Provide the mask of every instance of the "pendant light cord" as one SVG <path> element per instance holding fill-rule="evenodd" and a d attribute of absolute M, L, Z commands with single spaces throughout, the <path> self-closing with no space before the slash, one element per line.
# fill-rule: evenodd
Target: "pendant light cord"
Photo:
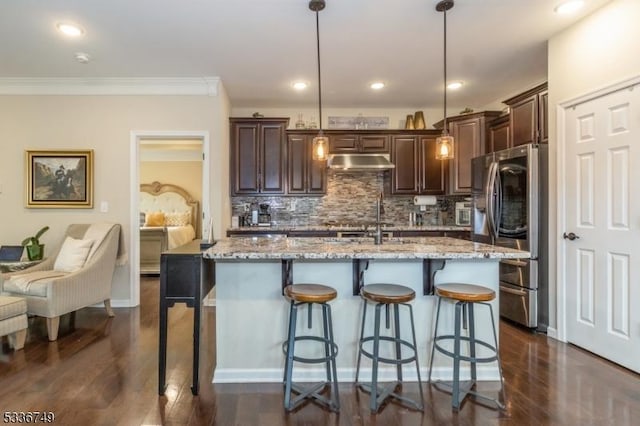
<path fill-rule="evenodd" d="M 444 66 L 443 64 L 444 72 L 444 124 L 443 133 L 448 135 L 447 116 L 447 22 L 446 18 L 447 14 L 447 8 L 445 7 L 443 12 L 444 14 L 444 29 L 443 46 Z"/>
<path fill-rule="evenodd" d="M 317 60 L 318 82 L 318 93 L 319 115 L 319 133 L 322 134 L 322 107 L 321 84 L 321 79 L 320 52 L 319 29 L 319 13 L 316 9 L 315 13 L 316 15 L 316 31 L 317 53 Z"/>

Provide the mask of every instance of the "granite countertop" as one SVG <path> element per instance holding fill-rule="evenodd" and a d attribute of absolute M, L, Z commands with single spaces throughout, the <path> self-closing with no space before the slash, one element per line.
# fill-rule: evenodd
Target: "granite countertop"
<path fill-rule="evenodd" d="M 267 237 L 236 237 L 219 240 L 217 244 L 204 252 L 204 257 L 221 260 L 314 259 L 333 259 L 337 260 L 352 259 L 506 259 L 529 258 L 529 252 L 478 243 L 448 237 L 394 238 L 385 239 L 382 245 L 375 245 L 372 238 L 290 238 L 275 235 Z"/>
<path fill-rule="evenodd" d="M 249 232 L 258 231 L 262 232 L 269 231 L 277 232 L 300 231 L 314 232 L 321 231 L 347 231 L 370 230 L 375 229 L 375 224 L 369 224 L 365 225 L 355 226 L 351 225 L 308 225 L 304 226 L 296 225 L 280 225 L 264 226 L 242 227 L 234 227 L 228 228 L 228 231 L 242 231 Z M 387 225 L 380 226 L 384 231 L 459 231 L 464 232 L 472 230 L 470 226 L 444 225 L 425 225 L 421 226 L 399 225 Z"/>

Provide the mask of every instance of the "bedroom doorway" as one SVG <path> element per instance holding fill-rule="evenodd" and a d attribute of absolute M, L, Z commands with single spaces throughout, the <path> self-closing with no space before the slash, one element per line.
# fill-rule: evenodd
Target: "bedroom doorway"
<path fill-rule="evenodd" d="M 131 132 L 131 235 L 130 242 L 132 264 L 130 268 L 130 296 L 131 306 L 139 306 L 140 296 L 140 272 L 147 274 L 159 273 L 159 254 L 162 249 L 170 248 L 184 239 L 201 238 L 207 231 L 210 214 L 209 201 L 209 160 L 209 136 L 208 132 Z M 188 224 L 179 223 L 172 227 L 170 235 L 152 232 L 145 234 L 142 242 L 140 232 L 133 232 L 145 223 L 141 213 L 143 210 L 155 211 L 157 206 L 147 205 L 149 197 L 141 197 L 140 189 L 143 184 L 146 193 L 164 193 L 158 199 L 168 204 L 167 211 L 180 211 L 181 207 L 174 208 L 172 203 L 182 203 L 182 197 L 193 210 L 193 214 L 189 215 Z M 185 219 L 179 214 L 173 214 L 164 218 L 173 222 Z M 190 224 L 193 229 L 186 232 Z"/>

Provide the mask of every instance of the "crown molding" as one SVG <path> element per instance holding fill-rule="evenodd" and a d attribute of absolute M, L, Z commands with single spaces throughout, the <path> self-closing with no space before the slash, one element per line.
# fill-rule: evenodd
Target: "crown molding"
<path fill-rule="evenodd" d="M 217 96 L 219 92 L 220 77 L 199 77 L 197 78 L 0 78 L 0 95 L 184 95 Z"/>

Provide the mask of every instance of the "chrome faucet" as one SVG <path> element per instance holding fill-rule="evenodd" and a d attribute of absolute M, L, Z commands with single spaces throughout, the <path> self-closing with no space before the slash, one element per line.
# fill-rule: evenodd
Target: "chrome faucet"
<path fill-rule="evenodd" d="M 376 203 L 376 226 L 375 231 L 373 235 L 374 239 L 374 245 L 381 245 L 383 240 L 383 236 L 381 224 L 381 215 L 383 212 L 384 207 L 382 203 L 383 199 L 383 194 L 382 192 L 377 196 Z"/>

